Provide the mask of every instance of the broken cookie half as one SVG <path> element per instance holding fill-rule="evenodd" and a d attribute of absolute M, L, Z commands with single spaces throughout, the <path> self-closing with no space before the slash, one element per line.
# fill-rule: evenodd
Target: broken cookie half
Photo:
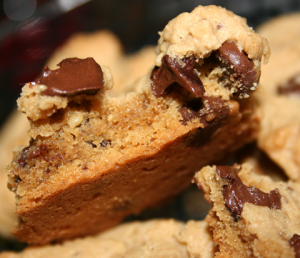
<path fill-rule="evenodd" d="M 270 177 L 258 175 L 254 173 L 253 169 L 249 164 L 245 163 L 244 165 L 226 166 L 219 166 L 205 167 L 195 175 L 194 180 L 198 187 L 204 191 L 205 198 L 213 205 L 206 219 L 213 233 L 213 239 L 219 250 L 214 257 L 299 257 L 300 253 L 300 221 L 299 183 L 287 182 L 274 182 Z"/>
<path fill-rule="evenodd" d="M 193 12 L 181 14 L 169 23 L 161 34 L 154 68 L 151 74 L 145 76 L 145 83 L 139 92 L 132 92 L 121 98 L 111 98 L 106 93 L 112 86 L 112 75 L 107 67 L 98 65 L 93 59 L 66 59 L 59 64 L 60 68 L 56 70 L 45 69 L 43 77 L 35 82 L 26 84 L 18 102 L 19 110 L 26 114 L 31 124 L 29 145 L 15 148 L 13 162 L 8 166 L 9 188 L 16 193 L 17 212 L 21 221 L 13 233 L 22 241 L 37 244 L 42 244 L 97 233 L 115 225 L 129 214 L 137 214 L 147 208 L 160 204 L 179 193 L 189 185 L 195 171 L 220 160 L 230 153 L 256 138 L 260 117 L 251 93 L 256 88 L 260 73 L 260 63 L 262 56 L 268 57 L 268 47 L 266 41 L 245 24 L 245 20 L 222 8 L 214 6 L 203 7 L 199 6 Z"/>

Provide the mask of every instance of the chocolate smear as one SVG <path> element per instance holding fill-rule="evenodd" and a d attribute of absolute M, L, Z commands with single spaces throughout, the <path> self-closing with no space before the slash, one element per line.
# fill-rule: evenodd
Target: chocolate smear
<path fill-rule="evenodd" d="M 250 88 L 252 88 L 254 83 L 258 83 L 259 79 L 259 75 L 255 69 L 254 62 L 250 60 L 245 52 L 239 50 L 234 42 L 226 42 L 217 50 L 217 55 L 222 62 L 226 65 L 230 78 L 230 80 L 238 82 L 238 93 L 250 91 Z"/>
<path fill-rule="evenodd" d="M 290 79 L 289 81 L 282 85 L 278 86 L 277 91 L 278 94 L 286 95 L 291 94 L 300 94 L 300 74 L 297 74 L 297 75 Z"/>
<path fill-rule="evenodd" d="M 103 73 L 101 67 L 97 64 L 93 58 L 80 59 L 78 58 L 68 58 L 61 61 L 58 65 L 60 68 L 56 70 L 51 70 L 47 67 L 44 68 L 43 74 L 42 78 L 38 79 L 36 83 L 48 86 L 46 90 L 41 93 L 44 95 L 52 96 L 59 95 L 63 96 L 81 94 L 83 93 L 91 95 L 95 94 L 104 87 Z"/>
<path fill-rule="evenodd" d="M 153 94 L 157 97 L 163 96 L 167 94 L 167 89 L 171 84 L 177 83 L 192 93 L 197 97 L 202 97 L 205 91 L 202 83 L 195 69 L 196 61 L 194 57 L 186 58 L 181 59 L 183 60 L 172 59 L 170 56 L 166 55 L 162 58 L 162 63 L 161 67 L 155 67 L 152 72 L 151 76 L 152 84 L 152 88 Z"/>
<path fill-rule="evenodd" d="M 289 244 L 293 247 L 295 253 L 295 257 L 298 258 L 300 258 L 300 236 L 298 234 L 294 234 L 292 238 L 289 240 Z"/>
<path fill-rule="evenodd" d="M 266 206 L 272 209 L 280 209 L 281 207 L 280 195 L 278 189 L 272 190 L 270 194 L 262 192 L 262 191 L 255 187 L 249 187 L 243 184 L 238 174 L 240 168 L 228 166 L 217 166 L 217 172 L 220 176 L 220 177 L 229 181 L 229 184 L 224 187 L 223 192 L 225 204 L 231 213 L 236 222 L 238 221 L 242 212 L 244 203 L 248 202 L 260 206 Z"/>

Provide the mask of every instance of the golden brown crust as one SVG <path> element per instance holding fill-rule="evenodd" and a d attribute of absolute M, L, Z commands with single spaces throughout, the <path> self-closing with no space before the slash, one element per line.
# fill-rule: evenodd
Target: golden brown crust
<path fill-rule="evenodd" d="M 191 130 L 189 134 L 181 132 L 181 136 L 174 135 L 172 140 L 162 146 L 157 146 L 158 150 L 154 150 L 148 154 L 142 154 L 150 150 L 146 148 L 141 148 L 134 158 L 123 157 L 122 163 L 118 163 L 118 168 L 106 170 L 106 165 L 102 163 L 97 165 L 89 172 L 96 175 L 92 178 L 77 180 L 64 189 L 47 190 L 53 194 L 44 193 L 42 198 L 29 205 L 19 205 L 16 212 L 21 216 L 22 222 L 14 233 L 21 241 L 43 244 L 55 239 L 59 240 L 68 239 L 89 234 L 93 234 L 113 226 L 122 220 L 125 216 L 133 213 L 137 214 L 147 207 L 156 205 L 178 194 L 189 185 L 193 173 L 205 165 L 221 159 L 229 153 L 241 147 L 244 143 L 255 139 L 259 120 L 252 113 L 250 116 L 247 108 L 245 114 L 239 112 L 235 113 L 221 122 L 224 124 L 213 136 L 208 149 L 207 145 L 196 148 L 186 146 L 188 135 L 192 135 L 197 132 L 197 128 Z M 51 216 L 45 217 L 49 210 L 54 211 Z"/>

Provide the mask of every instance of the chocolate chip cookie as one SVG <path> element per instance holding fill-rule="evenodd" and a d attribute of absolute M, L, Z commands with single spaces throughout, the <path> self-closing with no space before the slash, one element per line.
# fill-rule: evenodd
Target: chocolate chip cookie
<path fill-rule="evenodd" d="M 112 87 L 113 81 L 109 67 L 97 64 L 93 58 L 70 58 L 62 60 L 56 70 L 45 68 L 43 75 L 39 80 L 26 84 L 18 101 L 19 111 L 26 114 L 31 124 L 29 145 L 14 153 L 14 159 L 8 167 L 9 177 L 8 187 L 16 193 L 17 212 L 21 219 L 14 233 L 21 241 L 42 244 L 97 233 L 115 225 L 129 214 L 137 214 L 146 208 L 160 204 L 173 197 L 189 186 L 194 173 L 205 165 L 216 162 L 256 138 L 260 119 L 251 93 L 256 89 L 260 74 L 260 63 L 263 56 L 267 59 L 269 55 L 267 41 L 248 27 L 244 19 L 220 7 L 212 6 L 199 6 L 193 12 L 182 14 L 172 20 L 160 34 L 155 65 L 151 74 L 145 76 L 145 82 L 138 92 L 132 92 L 121 98 L 110 98 L 107 93 Z"/>
<path fill-rule="evenodd" d="M 209 213 L 206 219 L 213 233 L 213 239 L 219 250 L 214 257 L 299 257 L 300 225 L 300 212 L 299 183 L 293 183 L 275 182 L 267 176 L 263 176 L 253 173 L 253 169 L 248 163 L 243 164 L 245 165 L 204 167 L 201 171 L 196 174 L 194 180 L 198 187 L 204 191 L 205 198 L 212 204 L 212 208 Z"/>
<path fill-rule="evenodd" d="M 61 244 L 43 246 L 41 247 L 29 247 L 19 254 L 15 253 L 4 253 L 0 254 L 0 258 L 44 258 L 61 257 L 66 258 L 79 257 L 83 258 L 88 257 L 105 257 L 109 258 L 124 257 L 138 257 L 142 258 L 151 257 L 162 258 L 166 257 L 195 258 L 210 258 L 214 257 L 214 246 L 211 235 L 208 229 L 206 221 L 190 221 L 186 223 L 179 222 L 171 219 L 172 220 L 155 220 L 144 222 L 135 222 L 124 224 L 93 237 L 88 237 L 71 241 L 67 241 Z"/>
<path fill-rule="evenodd" d="M 262 88 L 258 93 L 260 105 L 262 107 L 263 115 L 260 134 L 258 140 L 258 146 L 275 162 L 283 169 L 288 177 L 294 180 L 300 180 L 300 118 L 298 110 L 300 106 L 300 35 L 296 25 L 289 27 L 291 17 L 300 20 L 300 15 L 295 14 L 281 17 L 262 26 L 260 30 L 261 34 L 267 36 L 273 33 L 281 37 L 279 45 L 277 40 L 270 38 L 272 55 L 269 63 L 262 68 L 261 84 Z M 282 22 L 281 26 L 276 27 L 272 26 L 278 24 Z"/>

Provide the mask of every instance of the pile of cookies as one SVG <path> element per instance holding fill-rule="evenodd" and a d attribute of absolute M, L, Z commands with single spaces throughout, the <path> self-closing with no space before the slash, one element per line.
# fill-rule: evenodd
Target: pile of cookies
<path fill-rule="evenodd" d="M 11 122 L 14 127 L 28 127 L 28 138 L 21 129 L 4 147 L 8 150 L 13 141 L 28 142 L 14 149 L 12 161 L 7 168 L 9 189 L 15 193 L 16 211 L 19 221 L 12 231 L 15 237 L 32 245 L 20 253 L 3 252 L 0 257 L 201 257 L 300 257 L 300 170 L 300 117 L 297 112 L 300 85 L 299 44 L 300 36 L 296 28 L 289 26 L 291 20 L 300 19 L 300 15 L 282 17 L 262 26 L 257 34 L 246 24 L 246 20 L 221 7 L 213 6 L 199 6 L 190 13 L 183 13 L 169 22 L 161 33 L 154 55 L 150 47 L 135 55 L 125 56 L 113 35 L 103 32 L 89 36 L 77 36 L 56 53 L 39 79 L 24 86 L 18 102 L 18 110 L 26 115 L 30 125 L 20 115 Z M 145 209 L 158 206 L 173 198 L 193 183 L 202 191 L 211 208 L 204 221 L 179 222 L 173 219 L 125 223 L 117 226 L 127 215 L 140 213 Z M 289 180 L 278 180 L 271 171 L 260 170 L 259 161 L 247 148 L 249 164 L 226 166 L 229 157 L 240 152 L 241 148 L 256 140 L 258 145 L 285 173 Z M 103 53 L 85 53 L 86 47 L 76 58 L 73 54 L 90 40 L 96 48 L 102 44 Z M 285 38 L 277 32 L 280 26 L 287 29 Z M 141 79 L 134 81 L 134 77 L 144 75 Z M 272 52 L 269 64 L 265 65 L 270 57 L 270 47 Z M 11 225 L 2 230 L 4 234 Z M 234 162 L 242 162 L 238 157 Z"/>

